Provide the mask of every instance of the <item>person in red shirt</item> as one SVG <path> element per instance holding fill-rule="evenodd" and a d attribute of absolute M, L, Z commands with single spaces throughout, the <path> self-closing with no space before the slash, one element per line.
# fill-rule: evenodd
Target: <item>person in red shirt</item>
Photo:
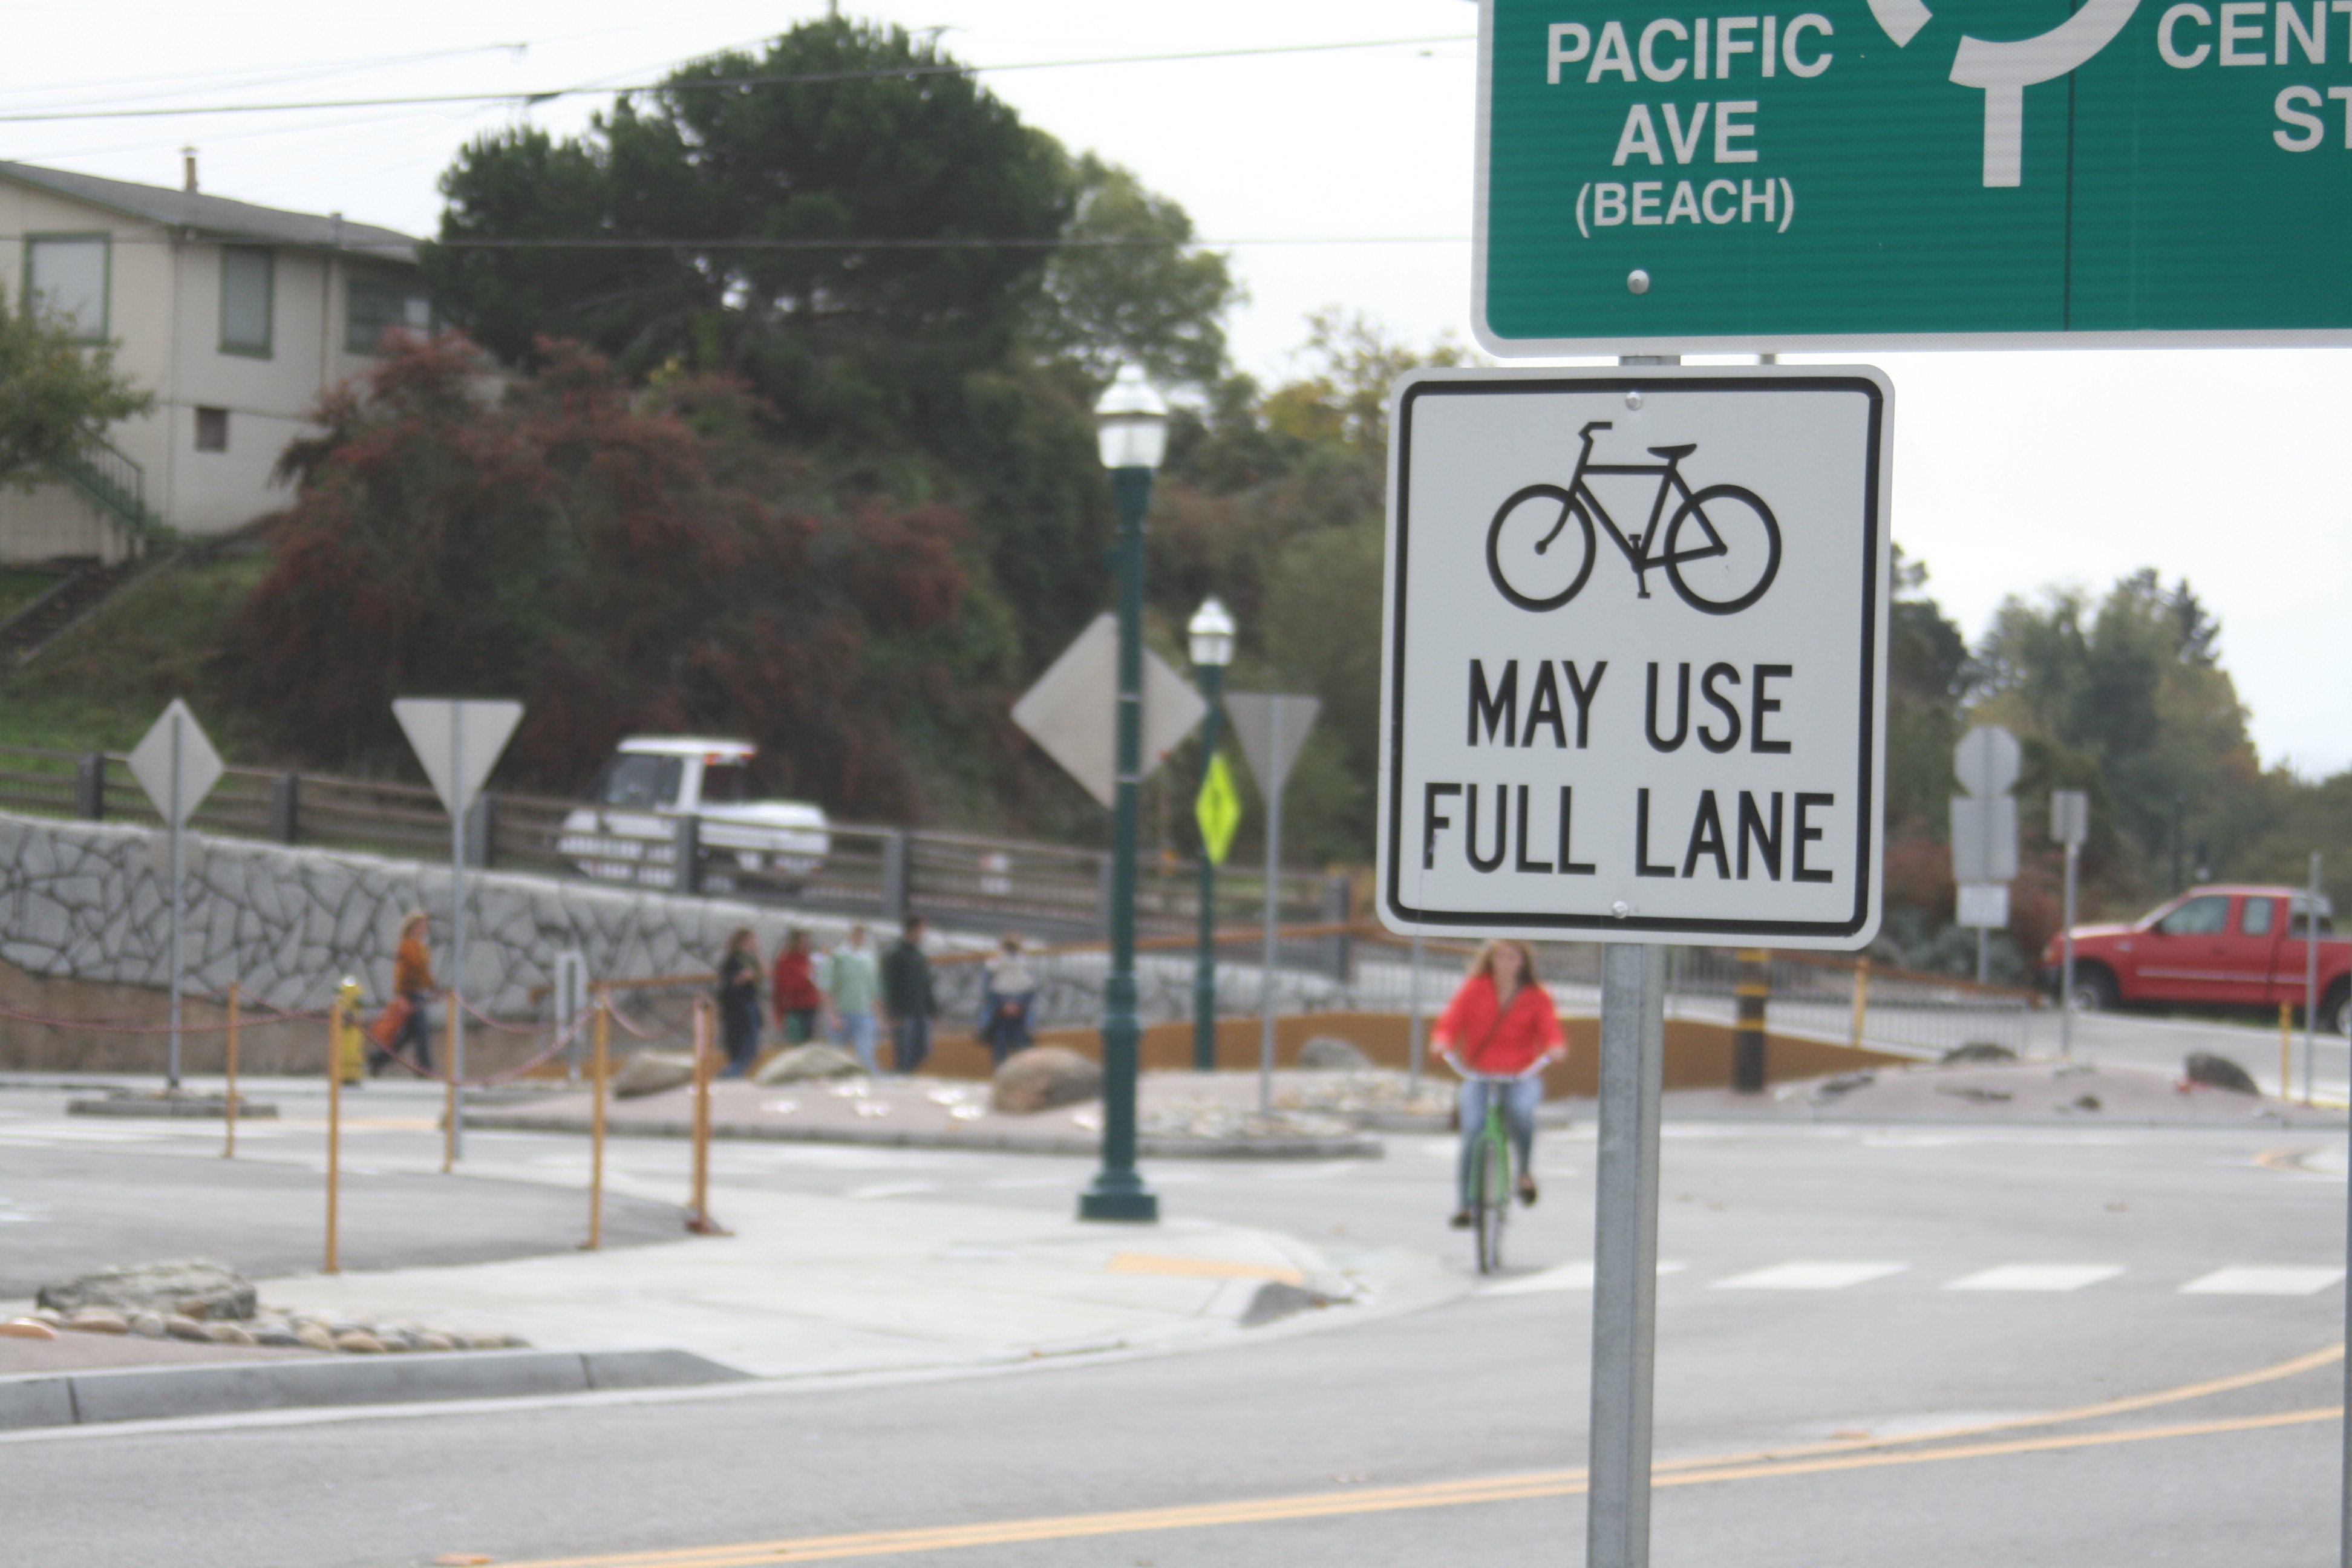
<path fill-rule="evenodd" d="M 771 996 L 777 1025 L 788 1046 L 797 1046 L 814 1038 L 816 1019 L 824 1000 L 813 979 L 809 934 L 805 930 L 794 928 L 790 932 L 773 964 Z"/>
<path fill-rule="evenodd" d="M 1499 1095 L 1519 1171 L 1517 1190 L 1523 1204 L 1532 1205 L 1538 1194 L 1531 1166 L 1536 1110 L 1544 1091 L 1536 1069 L 1566 1055 L 1567 1047 L 1552 998 L 1537 979 L 1532 951 L 1521 941 L 1500 939 L 1488 942 L 1480 952 L 1468 976 L 1433 1027 L 1431 1039 L 1438 1054 L 1464 1078 L 1458 1100 L 1462 1142 L 1457 1182 L 1459 1206 L 1451 1222 L 1458 1229 L 1471 1226 L 1470 1183 L 1476 1142 L 1484 1131 L 1490 1096 Z"/>

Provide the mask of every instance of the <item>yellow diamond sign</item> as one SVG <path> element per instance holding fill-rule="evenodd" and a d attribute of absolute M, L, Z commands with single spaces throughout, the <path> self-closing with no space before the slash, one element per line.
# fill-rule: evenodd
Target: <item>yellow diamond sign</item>
<path fill-rule="evenodd" d="M 1195 802 L 1195 816 L 1206 851 L 1212 864 L 1223 865 L 1242 816 L 1242 804 L 1225 759 L 1221 752 L 1213 757 Z"/>

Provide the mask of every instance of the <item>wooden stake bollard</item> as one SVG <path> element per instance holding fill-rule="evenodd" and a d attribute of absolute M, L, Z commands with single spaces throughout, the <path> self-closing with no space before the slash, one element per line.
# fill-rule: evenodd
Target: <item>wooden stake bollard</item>
<path fill-rule="evenodd" d="M 600 1248 L 606 1128 L 606 1098 L 610 1026 L 609 996 L 600 989 L 595 994 L 591 1079 L 593 1102 L 592 1116 L 592 1152 L 588 1238 L 584 1248 L 592 1250 Z"/>
<path fill-rule="evenodd" d="M 692 1181 L 692 1214 L 685 1225 L 689 1231 L 703 1235 L 730 1235 L 711 1219 L 709 1212 L 708 1191 L 711 1096 L 713 1070 L 713 1005 L 708 996 L 696 998 L 693 1017 L 694 1094 Z"/>
<path fill-rule="evenodd" d="M 227 991 L 225 1065 L 226 1085 L 225 1105 L 225 1143 L 222 1158 L 233 1158 L 235 1154 L 237 1110 L 236 1079 L 239 1031 L 239 991 L 233 982 Z"/>
<path fill-rule="evenodd" d="M 2292 1079 L 2292 1004 L 2282 1003 L 2279 1009 L 2281 1068 L 2279 1097 L 2284 1101 L 2291 1100 Z"/>
<path fill-rule="evenodd" d="M 1857 958 L 1854 967 L 1851 1034 L 1851 1046 L 1857 1050 L 1863 1047 L 1868 1005 L 1870 965 L 1867 958 Z"/>

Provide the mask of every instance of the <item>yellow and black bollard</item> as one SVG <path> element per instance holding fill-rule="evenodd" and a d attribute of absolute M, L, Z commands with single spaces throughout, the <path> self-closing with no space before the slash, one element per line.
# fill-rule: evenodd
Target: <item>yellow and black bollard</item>
<path fill-rule="evenodd" d="M 1769 990 L 1769 953 L 1762 950 L 1741 950 L 1738 955 L 1735 988 L 1737 1012 L 1733 1038 L 1732 1085 L 1739 1092 L 1760 1092 L 1766 1086 L 1767 1059 L 1766 1011 Z"/>

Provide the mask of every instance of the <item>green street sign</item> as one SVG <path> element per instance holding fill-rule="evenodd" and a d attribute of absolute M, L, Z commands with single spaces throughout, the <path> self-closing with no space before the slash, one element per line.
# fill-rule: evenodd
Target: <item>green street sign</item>
<path fill-rule="evenodd" d="M 1195 802 L 1195 816 L 1208 858 L 1213 865 L 1223 865 L 1243 813 L 1242 802 L 1223 754 L 1213 755 Z"/>
<path fill-rule="evenodd" d="M 1474 325 L 1483 344 L 1502 354 L 1621 353 L 1906 347 L 2352 343 L 2352 3 L 2315 0 L 1807 0 L 1732 16 L 1596 0 L 1483 0 Z"/>

